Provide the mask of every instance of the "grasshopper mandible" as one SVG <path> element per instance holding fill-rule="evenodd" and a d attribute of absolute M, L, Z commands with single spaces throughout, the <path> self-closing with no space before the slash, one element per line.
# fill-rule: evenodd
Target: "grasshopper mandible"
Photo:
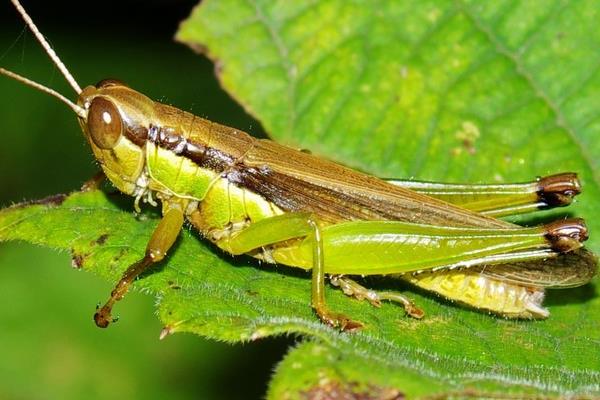
<path fill-rule="evenodd" d="M 161 206 L 163 216 L 148 243 L 144 257 L 127 269 L 104 305 L 93 316 L 98 327 L 107 327 L 112 321 L 112 306 L 125 295 L 136 278 L 147 268 L 164 259 L 186 220 L 201 232 L 203 236 L 231 255 L 247 254 L 270 263 L 279 263 L 312 271 L 312 306 L 321 321 L 344 330 L 358 329 L 363 324 L 329 309 L 324 297 L 326 275 L 348 295 L 379 305 L 383 299 L 401 304 L 408 315 L 419 319 L 425 313 L 401 293 L 369 291 L 346 275 L 396 275 L 420 287 L 461 303 L 511 318 L 545 318 L 550 314 L 542 305 L 545 287 L 570 287 L 587 283 L 596 271 L 596 258 L 581 247 L 588 234 L 582 219 L 566 219 L 531 228 L 517 226 L 495 218 L 545 208 L 568 205 L 581 188 L 575 173 L 555 174 L 526 183 L 499 185 L 465 185 L 380 179 L 268 140 L 256 139 L 239 130 L 215 123 L 153 100 L 115 80 L 105 80 L 82 90 L 17 0 L 11 0 L 25 21 L 78 96 L 76 104 L 53 90 L 0 67 L 1 73 L 57 97 L 74 111 L 105 177 L 120 191 L 135 198 L 135 209 L 139 212 L 139 201 Z"/>

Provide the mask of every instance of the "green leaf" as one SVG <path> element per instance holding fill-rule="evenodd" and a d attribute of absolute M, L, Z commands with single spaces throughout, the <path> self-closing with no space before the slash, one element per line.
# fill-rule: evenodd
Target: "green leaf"
<path fill-rule="evenodd" d="M 600 198 L 599 160 L 600 146 L 593 138 L 600 126 L 595 122 L 599 100 L 597 2 L 477 2 L 365 2 L 354 1 L 278 2 L 250 0 L 204 1 L 183 26 L 177 38 L 207 51 L 217 63 L 223 86 L 262 122 L 271 137 L 379 175 L 460 181 L 516 181 L 565 169 L 581 173 L 586 190 L 572 212 L 587 219 L 592 231 L 591 249 L 600 251 L 600 220 L 596 207 Z M 189 332 L 231 342 L 284 333 L 301 333 L 315 339 L 294 349 L 277 369 L 268 397 L 275 399 L 350 392 L 372 398 L 404 394 L 411 397 L 439 393 L 509 393 L 515 396 L 600 394 L 600 301 L 593 286 L 551 293 L 547 301 L 552 314 L 547 322 L 508 321 L 457 307 L 421 293 L 409 293 L 428 313 L 423 322 L 405 318 L 399 306 L 384 304 L 379 310 L 330 288 L 326 294 L 332 307 L 366 323 L 365 329 L 351 334 L 337 332 L 320 324 L 310 309 L 310 282 L 306 273 L 279 266 L 261 265 L 247 257 L 228 257 L 186 229 L 168 259 L 137 282 L 135 287 L 158 298 L 158 314 L 168 333 Z M 23 240 L 73 252 L 74 264 L 116 282 L 127 265 L 140 258 L 158 217 L 148 210 L 137 219 L 120 196 L 93 191 L 0 210 L 0 240 Z"/>
<path fill-rule="evenodd" d="M 572 291 L 567 301 L 560 297 L 550 297 L 552 317 L 548 321 L 528 322 L 498 319 L 478 312 L 460 309 L 424 295 L 411 294 L 429 315 L 422 321 L 407 318 L 398 306 L 386 303 L 380 308 L 350 299 L 337 290 L 329 289 L 327 296 L 331 307 L 360 319 L 367 326 L 358 332 L 341 333 L 320 323 L 310 309 L 310 282 L 306 273 L 280 266 L 258 265 L 251 258 L 227 256 L 200 239 L 193 231 L 184 230 L 170 257 L 136 283 L 136 289 L 156 296 L 159 316 L 165 327 L 164 333 L 189 332 L 228 342 L 255 340 L 265 336 L 286 333 L 301 333 L 321 340 L 314 350 L 297 350 L 279 367 L 272 392 L 275 399 L 280 391 L 298 387 L 298 394 L 323 389 L 316 387 L 325 375 L 338 390 L 397 390 L 405 394 L 418 395 L 451 390 L 456 391 L 473 390 L 490 392 L 509 391 L 516 393 L 570 393 L 597 392 L 600 374 L 597 355 L 599 338 L 597 316 L 600 301 L 589 287 Z M 114 281 L 118 280 L 125 268 L 143 255 L 146 243 L 158 221 L 158 215 L 147 210 L 137 219 L 120 195 L 96 191 L 49 198 L 33 204 L 17 205 L 0 211 L 0 241 L 20 240 L 71 251 L 74 265 Z M 312 360 L 307 368 L 301 368 L 304 379 L 297 382 L 294 371 L 295 357 Z"/>

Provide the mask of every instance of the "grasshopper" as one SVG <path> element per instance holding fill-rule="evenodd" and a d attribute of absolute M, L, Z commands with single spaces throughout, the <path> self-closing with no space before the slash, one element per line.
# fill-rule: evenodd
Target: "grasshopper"
<path fill-rule="evenodd" d="M 44 38 L 18 0 L 11 0 L 46 52 L 78 95 L 76 103 L 55 91 L 0 67 L 1 73 L 58 98 L 73 110 L 103 174 L 122 193 L 132 196 L 137 213 L 141 201 L 162 208 L 162 217 L 148 242 L 144 257 L 126 269 L 107 301 L 93 316 L 98 327 L 107 327 L 112 321 L 112 307 L 123 298 L 137 277 L 155 263 L 164 259 L 186 221 L 222 250 L 234 256 L 246 254 L 269 263 L 277 263 L 312 271 L 311 307 L 325 324 L 344 330 L 360 329 L 362 323 L 328 308 L 325 298 L 325 277 L 346 294 L 378 306 L 385 300 L 399 303 L 410 317 L 421 318 L 425 313 L 402 293 L 372 291 L 348 277 L 354 275 L 391 275 L 458 302 L 509 318 L 547 318 L 550 312 L 542 306 L 545 287 L 574 287 L 589 282 L 596 271 L 596 258 L 582 247 L 589 234 L 583 220 L 576 218 L 559 220 L 537 227 L 518 227 L 497 217 L 567 205 L 582 189 L 575 173 L 551 175 L 525 183 L 497 185 L 470 185 L 381 179 L 266 139 L 256 139 L 237 129 L 224 126 L 152 100 L 117 80 L 105 80 L 82 89 Z"/>

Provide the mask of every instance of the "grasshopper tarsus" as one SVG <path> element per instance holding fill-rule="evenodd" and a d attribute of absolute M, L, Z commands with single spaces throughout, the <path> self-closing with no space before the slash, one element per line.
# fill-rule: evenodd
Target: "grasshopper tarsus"
<path fill-rule="evenodd" d="M 407 315 L 416 319 L 422 319 L 426 313 L 414 304 L 414 302 L 404 295 L 400 293 L 389 291 L 377 291 L 366 288 L 355 281 L 345 276 L 338 275 L 330 276 L 330 281 L 332 285 L 340 288 L 344 294 L 353 297 L 359 301 L 364 300 L 368 301 L 372 306 L 380 308 L 383 300 L 390 301 L 402 305 Z"/>
<path fill-rule="evenodd" d="M 97 305 L 94 317 L 94 321 L 99 328 L 107 328 L 111 322 L 117 322 L 111 315 L 112 309 L 115 303 L 123 298 L 128 291 L 135 278 L 154 262 L 148 254 L 144 258 L 130 266 L 126 271 L 121 279 L 112 291 L 110 297 L 104 305 L 100 309 Z"/>
<path fill-rule="evenodd" d="M 363 328 L 364 324 L 358 321 L 348 320 L 344 325 L 340 327 L 341 331 L 348 332 L 350 332 L 358 330 Z"/>
<path fill-rule="evenodd" d="M 421 320 L 425 315 L 425 312 L 421 309 L 411 304 L 410 306 L 405 306 L 405 310 L 407 315 L 415 319 Z"/>
<path fill-rule="evenodd" d="M 354 331 L 362 328 L 365 325 L 362 323 L 351 319 L 347 316 L 343 314 L 339 313 L 317 311 L 317 313 L 322 322 L 328 325 L 341 331 L 348 332 Z"/>
<path fill-rule="evenodd" d="M 111 322 L 115 322 L 111 315 L 111 307 L 108 307 L 105 305 L 97 311 L 94 315 L 94 320 L 97 327 L 102 328 L 107 328 L 110 324 Z"/>
<path fill-rule="evenodd" d="M 361 322 L 353 320 L 344 314 L 331 311 L 327 306 L 323 299 L 320 300 L 312 305 L 314 311 L 322 322 L 332 327 L 341 331 L 353 331 L 361 328 L 364 326 Z"/>

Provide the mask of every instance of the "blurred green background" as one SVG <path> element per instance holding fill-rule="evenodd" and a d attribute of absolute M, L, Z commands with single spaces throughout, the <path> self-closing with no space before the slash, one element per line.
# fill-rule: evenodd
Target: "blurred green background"
<path fill-rule="evenodd" d="M 280 360 L 293 339 L 269 339 L 250 344 L 231 346 L 188 335 L 175 335 L 159 342 L 160 323 L 154 315 L 153 299 L 135 292 L 119 306 L 120 321 L 109 330 L 100 330 L 94 326 L 91 316 L 96 302 L 104 301 L 112 285 L 89 274 L 70 269 L 70 255 L 18 243 L 0 245 L 0 399 L 103 399 L 107 398 L 150 399 L 245 399 L 262 398 L 274 364 Z M 90 2 L 88 7 L 98 7 L 94 12 L 84 11 L 69 1 L 38 2 L 26 1 L 24 5 L 82 86 L 110 77 L 119 79 L 154 99 L 172 104 L 206 118 L 243 129 L 257 136 L 263 135 L 261 127 L 219 88 L 210 62 L 172 39 L 180 20 L 187 17 L 196 1 L 112 1 Z M 0 206 L 75 190 L 98 170 L 74 116 L 61 102 L 0 76 Z M 0 66 L 13 70 L 58 90 L 74 100 L 75 95 L 49 61 L 8 2 L 0 4 Z"/>

